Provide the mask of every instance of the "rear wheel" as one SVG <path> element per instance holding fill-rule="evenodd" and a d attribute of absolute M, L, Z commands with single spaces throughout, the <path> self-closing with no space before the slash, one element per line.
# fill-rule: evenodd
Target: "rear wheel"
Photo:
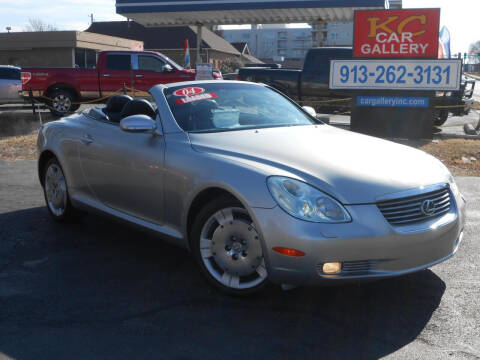
<path fill-rule="evenodd" d="M 57 159 L 53 158 L 47 162 L 43 172 L 43 186 L 45 199 L 48 211 L 55 221 L 59 221 L 61 222 L 69 220 L 73 217 L 73 208 L 70 202 L 67 184 L 63 171 Z"/>
<path fill-rule="evenodd" d="M 200 212 L 195 221 L 192 232 L 193 240 L 192 249 L 196 259 L 204 275 L 214 286 L 227 293 L 237 295 L 247 295 L 258 291 L 266 286 L 268 276 L 259 235 L 246 209 L 237 201 L 228 197 L 222 197 L 206 205 Z"/>
<path fill-rule="evenodd" d="M 69 91 L 62 89 L 57 89 L 52 92 L 48 97 L 52 99 L 49 104 L 51 113 L 56 116 L 65 116 L 77 110 L 81 106 L 77 104 L 72 104 L 75 100 L 75 96 Z"/>

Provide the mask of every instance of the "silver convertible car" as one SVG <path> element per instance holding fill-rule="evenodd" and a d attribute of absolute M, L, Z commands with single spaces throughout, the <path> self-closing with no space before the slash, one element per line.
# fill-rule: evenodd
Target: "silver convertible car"
<path fill-rule="evenodd" d="M 463 235 L 465 202 L 447 168 L 433 157 L 410 147 L 332 127 L 316 119 L 313 109 L 301 107 L 277 91 L 264 85 L 232 81 L 198 81 L 155 86 L 150 91 L 155 103 L 122 95 L 111 98 L 105 108 L 97 108 L 43 125 L 38 138 L 39 159 L 38 170 L 48 209 L 53 218 L 60 221 L 75 217 L 78 210 L 100 212 L 162 235 L 164 239 L 191 250 L 204 276 L 215 286 L 231 294 L 247 294 L 260 290 L 269 282 L 288 286 L 328 284 L 354 280 L 377 279 L 406 274 L 428 268 L 449 258 L 456 252 Z"/>

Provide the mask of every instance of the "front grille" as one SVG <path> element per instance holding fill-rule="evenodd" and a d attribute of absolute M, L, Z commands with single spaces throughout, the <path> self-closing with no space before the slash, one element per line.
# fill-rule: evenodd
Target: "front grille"
<path fill-rule="evenodd" d="M 450 210 L 451 202 L 450 192 L 448 186 L 444 187 L 444 188 L 434 191 L 417 195 L 391 200 L 376 203 L 379 209 L 387 221 L 393 225 L 404 225 L 428 220 L 432 218 L 440 216 L 446 213 Z M 429 199 L 434 204 L 428 209 L 427 202 Z M 425 205 L 429 211 L 425 211 Z"/>
<path fill-rule="evenodd" d="M 377 260 L 369 259 L 371 260 L 350 261 L 346 261 L 342 262 L 342 266 L 341 271 L 338 275 L 347 276 L 356 276 L 365 275 L 377 269 L 378 264 L 383 260 Z M 316 264 L 317 273 L 321 276 L 324 276 L 323 269 L 323 263 Z"/>
<path fill-rule="evenodd" d="M 379 262 L 379 260 L 364 260 L 360 261 L 349 261 L 343 262 L 342 267 L 342 274 L 349 275 L 359 275 L 364 274 L 376 269 L 377 265 Z"/>

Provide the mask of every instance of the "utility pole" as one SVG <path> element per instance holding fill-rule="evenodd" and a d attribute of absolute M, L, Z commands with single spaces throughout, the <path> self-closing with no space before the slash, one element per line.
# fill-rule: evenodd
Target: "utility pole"
<path fill-rule="evenodd" d="M 91 20 L 91 24 L 93 24 L 94 20 L 94 17 L 92 12 L 90 15 Z"/>
<path fill-rule="evenodd" d="M 202 24 L 197 24 L 197 48 L 196 63 L 200 63 L 202 62 L 201 53 L 202 33 Z"/>

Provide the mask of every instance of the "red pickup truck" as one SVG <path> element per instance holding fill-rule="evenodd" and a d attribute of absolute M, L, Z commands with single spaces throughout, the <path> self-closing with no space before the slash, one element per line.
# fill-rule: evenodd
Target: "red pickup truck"
<path fill-rule="evenodd" d="M 52 113 L 61 116 L 77 110 L 80 106 L 78 102 L 94 99 L 111 95 L 125 87 L 129 88 L 133 85 L 136 96 L 148 96 L 148 91 L 153 85 L 168 83 L 195 80 L 195 70 L 185 69 L 167 57 L 157 52 L 113 51 L 105 51 L 98 54 L 97 68 L 93 69 L 65 68 L 22 68 L 22 86 L 24 96 L 28 96 L 31 89 L 34 97 L 50 106 Z M 219 79 L 223 78 L 219 72 L 214 72 L 214 78 Z"/>

